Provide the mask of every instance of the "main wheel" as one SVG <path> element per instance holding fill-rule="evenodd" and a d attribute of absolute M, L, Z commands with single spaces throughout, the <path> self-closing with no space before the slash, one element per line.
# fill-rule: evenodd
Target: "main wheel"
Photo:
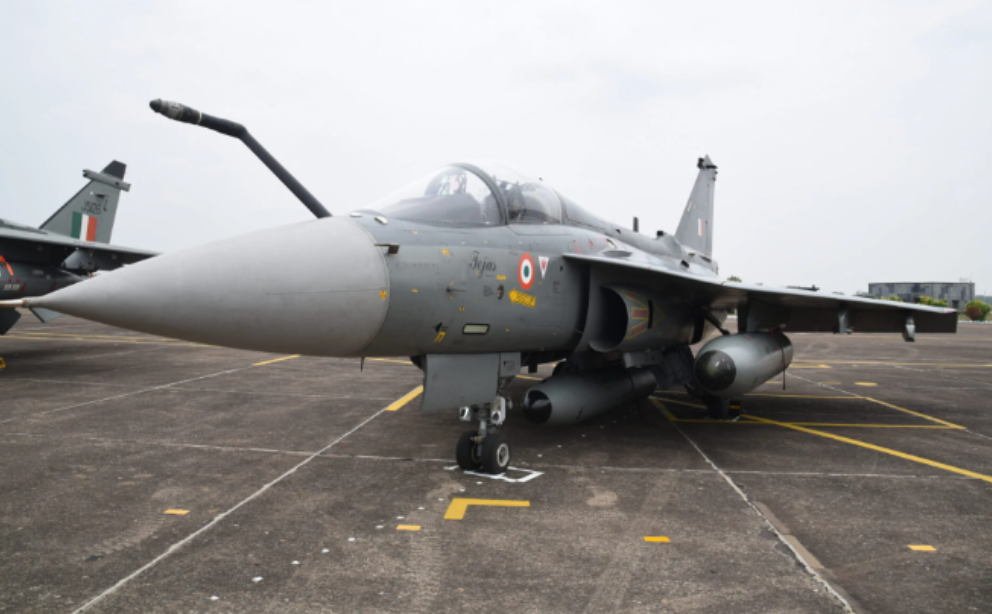
<path fill-rule="evenodd" d="M 478 471 L 482 464 L 481 454 L 482 454 L 481 446 L 473 440 L 477 434 L 475 431 L 466 431 L 460 436 L 456 449 L 456 459 L 460 468 L 466 471 Z"/>
<path fill-rule="evenodd" d="M 705 400 L 707 411 L 707 417 L 716 420 L 727 420 L 730 416 L 730 400 L 728 399 L 707 394 Z"/>
<path fill-rule="evenodd" d="M 508 468 L 510 460 L 510 447 L 501 433 L 494 433 L 486 436 L 483 442 L 481 454 L 482 466 L 483 471 L 490 474 L 496 475 L 504 473 Z"/>

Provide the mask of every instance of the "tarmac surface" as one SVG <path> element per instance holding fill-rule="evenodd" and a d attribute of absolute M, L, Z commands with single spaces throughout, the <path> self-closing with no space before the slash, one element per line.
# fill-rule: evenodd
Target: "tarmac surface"
<path fill-rule="evenodd" d="M 789 371 L 745 398 L 745 418 L 733 423 L 707 422 L 685 394 L 661 392 L 654 401 L 568 428 L 537 428 L 512 410 L 504 430 L 514 447 L 509 481 L 452 470 L 455 441 L 467 426 L 451 414 L 418 413 L 420 371 L 404 359 L 359 360 L 276 356 L 204 346 L 143 335 L 66 317 L 42 326 L 26 316 L 0 343 L 6 368 L 0 372 L 0 612 L 845 612 L 992 612 L 992 326 L 961 324 L 958 335 L 920 335 L 913 345 L 894 335 L 795 335 L 796 361 Z M 510 387 L 517 406 L 535 376 L 530 374 Z"/>

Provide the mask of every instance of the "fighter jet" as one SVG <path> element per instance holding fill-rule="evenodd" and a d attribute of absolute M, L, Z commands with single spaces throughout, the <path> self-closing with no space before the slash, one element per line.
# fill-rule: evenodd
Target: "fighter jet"
<path fill-rule="evenodd" d="M 156 100 L 150 106 L 171 119 L 202 126 L 242 140 L 319 219 L 265 230 L 168 254 L 44 297 L 9 303 L 44 307 L 124 328 L 204 343 L 266 352 L 339 357 L 408 356 L 423 372 L 422 411 L 449 411 L 478 426 L 463 433 L 454 450 L 462 468 L 501 474 L 510 464 L 511 448 L 500 428 L 512 407 L 503 390 L 524 368 L 533 373 L 541 363 L 556 363 L 553 375 L 527 390 L 520 413 L 538 425 L 571 424 L 647 398 L 654 390 L 682 386 L 704 403 L 713 419 L 731 419 L 743 395 L 788 368 L 794 353 L 787 332 L 899 332 L 909 342 L 919 333 L 955 332 L 957 317 L 952 310 L 722 281 L 714 254 L 714 188 L 718 168 L 707 156 L 697 160 L 698 175 L 677 231 L 648 237 L 601 219 L 537 179 L 495 163 L 458 163 L 449 165 L 369 205 L 334 217 L 241 126 L 178 104 Z M 730 309 L 738 312 L 736 333 L 723 327 Z M 718 330 L 719 334 L 694 355 L 690 347 Z"/>
<path fill-rule="evenodd" d="M 107 271 L 157 255 L 152 251 L 109 245 L 121 191 L 130 191 L 130 184 L 123 181 L 127 165 L 115 159 L 100 172 L 85 169 L 82 176 L 90 181 L 38 228 L 0 218 L 0 299 L 9 299 L 41 296 L 81 281 L 96 271 Z M 0 336 L 9 331 L 21 316 L 17 311 L 0 309 Z M 31 307 L 32 312 L 42 321 L 48 321 L 62 314 L 38 307 Z"/>

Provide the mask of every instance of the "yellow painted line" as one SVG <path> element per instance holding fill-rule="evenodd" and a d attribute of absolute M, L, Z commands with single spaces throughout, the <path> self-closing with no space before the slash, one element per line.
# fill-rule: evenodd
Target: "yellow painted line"
<path fill-rule="evenodd" d="M 879 385 L 877 383 L 867 382 L 855 382 L 856 387 L 857 386 L 868 387 L 875 387 Z"/>
<path fill-rule="evenodd" d="M 920 551 L 933 552 L 937 550 L 935 547 L 928 545 L 908 545 L 908 548 L 914 551 Z"/>
<path fill-rule="evenodd" d="M 849 361 L 825 360 L 819 362 L 831 364 L 858 365 L 902 366 L 918 366 L 972 368 L 991 368 L 992 364 L 962 363 L 938 363 L 900 362 L 870 361 Z"/>
<path fill-rule="evenodd" d="M 189 510 L 177 509 L 168 509 L 163 512 L 164 514 L 175 515 L 185 515 L 189 513 Z"/>
<path fill-rule="evenodd" d="M 789 367 L 792 369 L 830 369 L 833 368 L 825 364 L 813 365 L 799 365 L 795 364 Z"/>
<path fill-rule="evenodd" d="M 367 358 L 366 360 L 372 361 L 387 362 L 402 364 L 414 366 L 413 363 L 408 360 L 401 360 L 382 358 Z"/>
<path fill-rule="evenodd" d="M 644 539 L 645 542 L 654 543 L 670 543 L 670 538 L 663 536 L 645 536 Z"/>
<path fill-rule="evenodd" d="M 889 407 L 905 413 L 917 416 L 936 423 L 959 429 L 965 429 L 967 428 L 929 415 L 914 411 L 872 398 L 868 397 L 862 397 L 867 400 L 887 407 Z"/>
<path fill-rule="evenodd" d="M 402 531 L 420 531 L 422 527 L 419 525 L 398 525 L 395 530 Z"/>
<path fill-rule="evenodd" d="M 287 356 L 266 361 L 255 363 L 254 362 L 253 366 L 261 366 L 283 361 L 294 359 L 300 357 L 300 355 L 290 355 L 292 356 Z"/>
<path fill-rule="evenodd" d="M 702 405 L 698 404 L 681 401 L 678 400 L 665 398 L 664 401 L 684 406 L 701 409 L 706 409 L 706 407 Z M 651 400 L 657 400 L 656 398 Z M 662 411 L 668 411 L 667 410 Z"/>
<path fill-rule="evenodd" d="M 966 427 L 954 426 L 932 425 L 918 425 L 855 423 L 830 423 L 808 422 L 788 422 L 782 424 L 788 424 L 797 426 L 818 427 L 866 428 L 902 428 L 919 429 L 942 430 L 952 430 L 963 429 Z M 751 418 L 755 420 L 761 420 L 762 418 L 748 413 L 745 417 Z"/>
<path fill-rule="evenodd" d="M 843 383 L 841 382 L 816 382 L 823 385 L 840 385 Z"/>
<path fill-rule="evenodd" d="M 397 411 L 423 392 L 423 386 L 419 386 L 399 399 L 395 401 L 386 408 L 386 411 Z"/>
<path fill-rule="evenodd" d="M 850 396 L 809 395 L 798 395 L 769 393 L 747 393 L 743 396 L 765 397 L 788 398 L 822 399 L 839 400 L 857 400 L 864 397 Z"/>
<path fill-rule="evenodd" d="M 530 501 L 510 500 L 491 500 L 458 498 L 453 499 L 446 512 L 444 518 L 452 520 L 459 520 L 463 519 L 469 506 L 521 507 L 530 507 Z"/>
<path fill-rule="evenodd" d="M 925 465 L 992 483 L 992 476 L 985 475 L 949 465 L 873 444 L 829 433 L 795 425 L 752 416 L 756 420 L 815 435 L 884 453 L 900 458 Z"/>
<path fill-rule="evenodd" d="M 544 378 L 533 377 L 533 376 L 518 375 L 517 377 L 523 379 L 537 381 L 542 381 Z"/>

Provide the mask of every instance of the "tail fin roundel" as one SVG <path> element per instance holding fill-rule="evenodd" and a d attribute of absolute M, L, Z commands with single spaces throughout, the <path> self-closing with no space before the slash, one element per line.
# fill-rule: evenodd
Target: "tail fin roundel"
<path fill-rule="evenodd" d="M 677 230 L 675 237 L 681 244 L 691 251 L 708 256 L 713 256 L 713 232 L 714 196 L 717 167 L 708 156 L 698 159 L 697 166 L 699 171 L 692 191 Z"/>

